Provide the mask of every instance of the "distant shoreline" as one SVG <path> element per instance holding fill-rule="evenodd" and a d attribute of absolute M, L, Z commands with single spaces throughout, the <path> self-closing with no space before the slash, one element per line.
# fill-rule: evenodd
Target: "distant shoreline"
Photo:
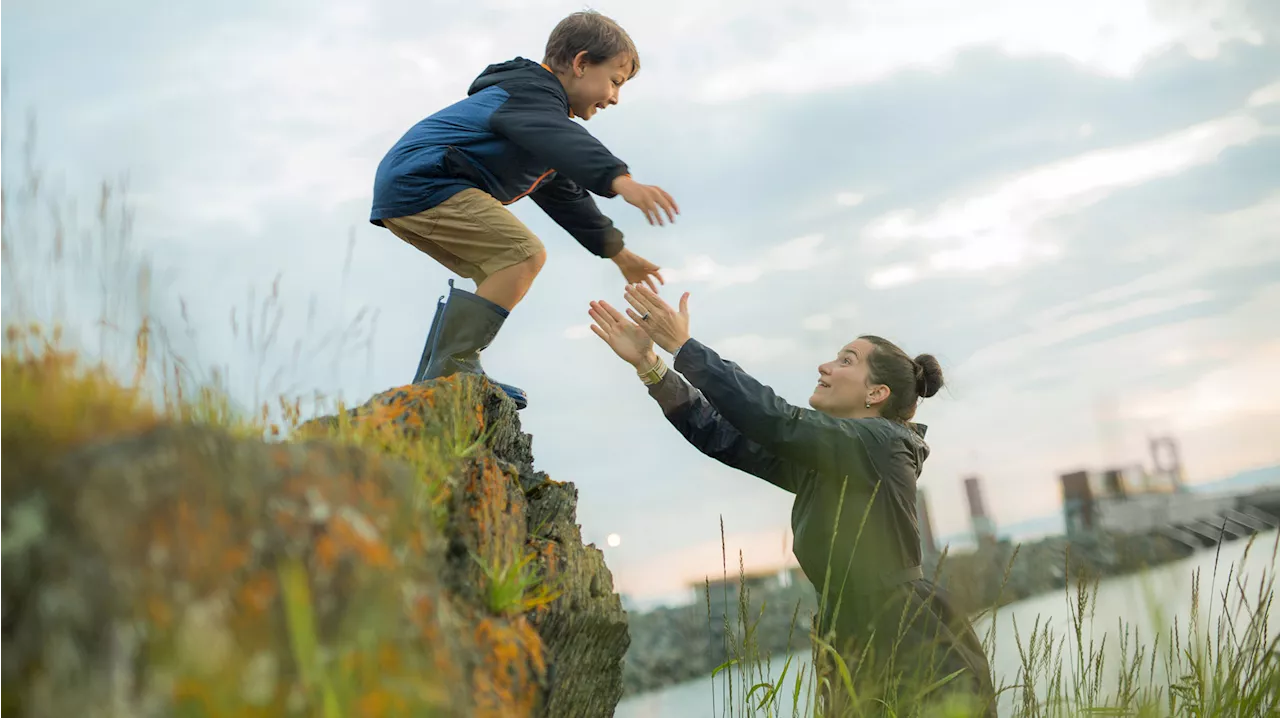
<path fill-rule="evenodd" d="M 1069 541 L 1061 535 L 1015 544 L 1007 540 L 983 550 L 947 556 L 938 584 L 950 594 L 958 607 L 974 617 L 989 609 L 1051 593 L 1067 586 L 1067 576 L 1082 574 L 1096 580 L 1123 577 L 1147 568 L 1164 565 L 1190 556 L 1196 552 L 1164 536 L 1096 534 Z M 628 614 L 632 641 L 624 662 L 624 699 L 708 676 L 726 657 L 714 649 L 725 640 L 723 615 L 709 616 L 707 604 L 698 602 Z M 806 580 L 787 586 L 768 586 L 748 589 L 753 619 L 761 616 L 754 635 L 761 653 L 779 654 L 809 649 L 809 620 L 817 606 L 814 591 Z M 925 564 L 926 578 L 937 574 L 937 557 Z M 730 624 L 737 623 L 736 598 L 730 598 L 736 609 L 729 616 Z M 1017 555 L 1004 583 L 1005 573 L 1016 548 Z M 690 637 L 696 636 L 699 647 L 690 646 Z"/>

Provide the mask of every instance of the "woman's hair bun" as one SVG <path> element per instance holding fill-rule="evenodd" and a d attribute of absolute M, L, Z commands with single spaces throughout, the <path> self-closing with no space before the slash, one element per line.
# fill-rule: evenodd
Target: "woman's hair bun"
<path fill-rule="evenodd" d="M 921 354 L 914 359 L 915 368 L 916 388 L 917 393 L 920 397 L 927 398 L 934 396 L 942 387 L 944 383 L 943 373 L 939 361 L 931 354 Z"/>

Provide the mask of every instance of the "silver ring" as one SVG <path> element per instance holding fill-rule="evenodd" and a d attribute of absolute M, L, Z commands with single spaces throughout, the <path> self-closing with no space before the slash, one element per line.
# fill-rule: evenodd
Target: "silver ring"
<path fill-rule="evenodd" d="M 648 317 L 649 319 L 650 313 L 646 312 L 641 318 L 642 321 L 647 321 Z"/>

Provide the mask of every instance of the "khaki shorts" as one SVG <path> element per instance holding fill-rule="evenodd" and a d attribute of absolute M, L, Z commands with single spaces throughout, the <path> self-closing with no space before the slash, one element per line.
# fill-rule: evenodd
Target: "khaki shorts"
<path fill-rule="evenodd" d="M 401 239 L 432 257 L 458 275 L 474 280 L 478 285 L 495 272 L 517 264 L 543 251 L 545 246 L 530 230 L 495 198 L 479 189 L 469 188 L 454 195 L 437 206 L 415 215 L 383 220 L 384 226 Z"/>

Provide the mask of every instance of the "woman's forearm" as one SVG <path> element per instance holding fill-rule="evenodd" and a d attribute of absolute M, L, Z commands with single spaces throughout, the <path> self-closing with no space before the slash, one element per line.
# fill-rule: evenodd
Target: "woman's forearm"
<path fill-rule="evenodd" d="M 697 450 L 727 466 L 744 471 L 792 493 L 796 491 L 796 478 L 799 474 L 790 463 L 781 460 L 757 443 L 749 440 L 719 414 L 703 395 L 684 378 L 674 371 L 667 371 L 658 382 L 648 386 L 649 394 L 659 405 L 669 423 Z"/>
<path fill-rule="evenodd" d="M 847 457 L 843 455 L 857 436 L 856 429 L 849 420 L 834 419 L 815 411 L 792 406 L 767 386 L 756 380 L 735 364 L 719 357 L 713 350 L 691 339 L 682 349 L 678 369 L 687 379 L 720 413 L 749 439 L 760 444 L 784 458 L 825 472 L 836 471 Z"/>

